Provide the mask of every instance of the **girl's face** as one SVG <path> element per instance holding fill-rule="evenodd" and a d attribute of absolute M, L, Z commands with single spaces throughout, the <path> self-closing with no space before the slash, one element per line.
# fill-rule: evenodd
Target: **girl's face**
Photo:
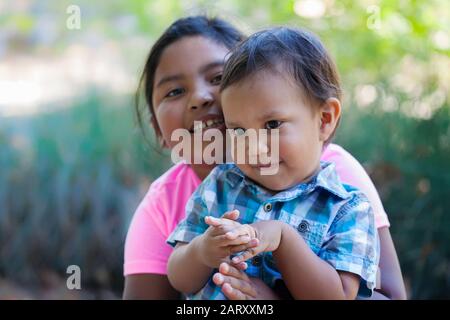
<path fill-rule="evenodd" d="M 193 138 L 194 121 L 202 121 L 202 133 L 211 128 L 216 128 L 225 133 L 225 128 L 220 103 L 219 90 L 225 57 L 229 50 L 225 47 L 207 38 L 200 36 L 194 36 L 183 38 L 168 46 L 163 52 L 155 72 L 154 79 L 153 95 L 152 99 L 156 120 L 153 124 L 157 133 L 167 147 L 172 148 L 180 141 L 171 141 L 171 133 L 178 128 L 190 130 L 192 142 Z M 192 165 L 193 169 L 202 180 L 214 166 L 203 164 Z M 203 142 L 203 150 L 210 142 Z"/>

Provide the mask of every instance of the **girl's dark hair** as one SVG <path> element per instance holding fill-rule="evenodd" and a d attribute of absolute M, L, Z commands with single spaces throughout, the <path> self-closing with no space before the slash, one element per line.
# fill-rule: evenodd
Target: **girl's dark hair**
<path fill-rule="evenodd" d="M 202 16 L 192 16 L 179 19 L 172 23 L 160 37 L 153 46 L 147 58 L 142 75 L 141 75 L 135 98 L 135 109 L 138 122 L 142 130 L 143 126 L 142 121 L 143 113 L 148 107 L 151 117 L 155 116 L 152 102 L 154 79 L 155 72 L 163 52 L 167 47 L 178 40 L 188 36 L 202 36 L 212 40 L 219 44 L 224 46 L 231 50 L 241 41 L 244 39 L 244 35 L 229 23 L 217 17 L 211 18 Z M 146 106 L 140 106 L 139 97 L 143 86 Z"/>
<path fill-rule="evenodd" d="M 235 48 L 225 64 L 221 84 L 221 91 L 230 86 L 262 70 L 268 70 L 276 71 L 279 65 L 290 74 L 305 94 L 307 99 L 314 104 L 322 105 L 328 98 L 333 97 L 341 100 L 342 95 L 339 77 L 336 66 L 319 39 L 311 33 L 304 30 L 285 27 L 277 27 L 258 32 L 252 35 Z"/>

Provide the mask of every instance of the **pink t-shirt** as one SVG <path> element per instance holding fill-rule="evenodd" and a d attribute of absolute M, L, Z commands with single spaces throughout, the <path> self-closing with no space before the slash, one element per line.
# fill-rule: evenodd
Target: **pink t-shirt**
<path fill-rule="evenodd" d="M 124 275 L 139 274 L 167 274 L 166 270 L 168 260 L 173 248 L 167 244 L 166 240 L 178 224 L 185 216 L 185 205 L 192 194 L 201 182 L 189 165 L 181 162 L 174 166 L 152 183 L 149 190 L 137 209 L 131 222 L 126 239 L 124 261 Z M 321 160 L 334 163 L 342 182 L 355 186 L 365 193 L 372 205 L 375 216 L 375 221 L 377 228 L 389 226 L 389 222 L 378 194 L 371 180 L 359 162 L 340 146 L 331 143 L 323 153 Z"/>

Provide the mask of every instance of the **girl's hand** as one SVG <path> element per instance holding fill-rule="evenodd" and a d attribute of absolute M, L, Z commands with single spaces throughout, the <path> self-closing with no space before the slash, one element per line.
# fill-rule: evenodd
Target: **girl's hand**
<path fill-rule="evenodd" d="M 232 259 L 232 263 L 237 264 L 245 261 L 253 257 L 262 252 L 269 252 L 277 250 L 280 244 L 282 236 L 282 232 L 284 224 L 282 221 L 269 220 L 267 221 L 260 221 L 249 225 L 255 230 L 256 234 L 257 245 L 245 249 L 243 245 L 239 245 L 234 248 L 235 250 L 244 251 L 241 255 L 237 256 Z"/>
<path fill-rule="evenodd" d="M 219 268 L 219 272 L 214 274 L 213 279 L 214 283 L 222 288 L 222 291 L 227 298 L 231 300 L 252 300 L 256 299 L 261 300 L 275 300 L 279 298 L 272 289 L 267 286 L 263 281 L 257 278 L 249 278 L 245 272 L 244 272 L 238 267 L 233 266 L 227 263 L 222 263 Z"/>
<path fill-rule="evenodd" d="M 233 248 L 237 246 L 247 249 L 254 247 L 257 243 L 244 231 L 240 230 L 239 235 L 228 234 L 229 231 L 238 229 L 244 225 L 232 220 L 239 218 L 239 212 L 235 210 L 225 213 L 221 218 L 205 217 L 205 222 L 210 226 L 205 233 L 200 236 L 197 242 L 199 256 L 202 262 L 207 266 L 213 268 L 217 268 L 221 262 L 228 261 L 231 254 L 235 252 Z"/>

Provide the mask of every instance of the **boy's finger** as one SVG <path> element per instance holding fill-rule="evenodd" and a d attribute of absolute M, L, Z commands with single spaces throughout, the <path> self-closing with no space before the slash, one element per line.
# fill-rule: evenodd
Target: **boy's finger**
<path fill-rule="evenodd" d="M 206 216 L 204 219 L 205 223 L 208 225 L 217 227 L 223 224 L 221 219 L 210 216 Z"/>
<path fill-rule="evenodd" d="M 262 250 L 258 250 L 258 247 L 254 247 L 256 248 L 249 248 L 242 253 L 241 255 L 234 257 L 233 256 L 232 262 L 235 264 L 248 260 L 257 255 Z"/>
<path fill-rule="evenodd" d="M 216 237 L 216 239 L 219 243 L 218 245 L 223 246 L 227 246 L 231 242 L 235 242 L 233 241 L 239 238 L 233 239 L 229 240 L 229 236 L 226 236 L 227 233 L 234 230 L 236 226 L 226 225 L 221 225 L 219 226 L 210 226 L 210 231 L 209 229 L 210 234 L 212 237 Z M 239 240 L 235 243 L 239 243 L 240 240 Z"/>
<path fill-rule="evenodd" d="M 230 240 L 226 234 L 224 235 L 218 236 L 220 237 L 222 246 L 230 246 L 243 245 L 248 243 L 252 240 L 251 239 L 248 235 L 243 235 L 233 240 Z"/>
<path fill-rule="evenodd" d="M 245 225 L 240 225 L 225 234 L 228 238 L 228 239 L 232 240 L 237 238 L 240 236 L 247 235 L 253 238 L 254 236 L 255 238 L 255 233 L 252 227 L 247 224 L 243 224 Z"/>
<path fill-rule="evenodd" d="M 231 248 L 230 247 L 230 252 L 231 254 L 240 252 L 248 250 L 248 249 L 257 247 L 259 244 L 259 240 L 255 238 L 256 239 L 252 239 L 247 243 L 243 244 L 234 246 Z"/>
<path fill-rule="evenodd" d="M 239 216 L 240 213 L 239 210 L 235 209 L 236 210 L 229 211 L 223 214 L 222 218 L 233 220 L 236 220 Z"/>
<path fill-rule="evenodd" d="M 205 223 L 211 226 L 217 227 L 222 226 L 233 226 L 240 225 L 239 223 L 229 219 L 222 218 L 218 218 L 211 216 L 206 216 L 204 219 Z"/>

